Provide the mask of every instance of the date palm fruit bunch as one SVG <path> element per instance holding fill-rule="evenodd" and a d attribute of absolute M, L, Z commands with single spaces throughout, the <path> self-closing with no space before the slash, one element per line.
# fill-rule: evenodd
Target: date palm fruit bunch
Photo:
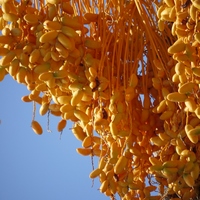
<path fill-rule="evenodd" d="M 0 37 L 0 81 L 8 74 L 17 82 L 26 86 L 30 93 L 21 99 L 25 102 L 34 102 L 34 108 L 33 119 L 31 124 L 34 132 L 40 135 L 44 132 L 41 126 L 35 118 L 35 103 L 40 105 L 39 114 L 44 115 L 48 113 L 60 117 L 57 129 L 61 132 L 65 127 L 68 119 L 74 123 L 72 130 L 75 137 L 81 141 L 81 147 L 76 151 L 83 156 L 95 156 L 99 158 L 98 164 L 90 174 L 90 179 L 98 178 L 101 184 L 100 191 L 113 200 L 117 194 L 124 200 L 155 200 L 163 198 L 187 200 L 196 196 L 198 190 L 200 149 L 199 145 L 200 123 L 200 109 L 198 98 L 200 72 L 199 67 L 199 25 L 198 18 L 200 6 L 199 1 L 165 0 L 161 1 L 141 0 L 106 0 L 93 1 L 87 0 L 57 0 L 35 1 L 23 0 L 19 1 L 11 0 L 0 0 L 0 27 L 2 35 Z"/>
<path fill-rule="evenodd" d="M 172 114 L 164 123 L 165 131 L 169 131 L 174 135 L 172 140 L 170 140 L 170 144 L 174 146 L 175 150 L 170 159 L 173 164 L 168 169 L 170 170 L 160 171 L 152 170 L 153 175 L 161 172 L 167 179 L 167 191 L 170 196 L 175 198 L 190 199 L 198 199 L 199 183 L 199 143 L 200 117 L 199 112 L 200 108 L 199 103 L 199 79 L 200 75 L 199 60 L 199 50 L 200 46 L 199 33 L 199 17 L 200 1 L 183 1 L 163 0 L 158 6 L 157 14 L 158 18 L 158 27 L 161 32 L 164 31 L 166 26 L 171 29 L 171 33 L 176 39 L 168 49 L 168 51 L 175 63 L 170 72 L 172 77 L 171 81 L 174 89 L 168 91 L 161 102 L 159 104 L 155 112 L 159 112 L 163 115 L 166 111 L 167 101 L 175 105 L 176 114 Z"/>

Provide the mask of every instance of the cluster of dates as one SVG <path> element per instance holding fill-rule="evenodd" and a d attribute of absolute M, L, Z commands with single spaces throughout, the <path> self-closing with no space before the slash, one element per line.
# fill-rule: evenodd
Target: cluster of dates
<path fill-rule="evenodd" d="M 90 173 L 90 178 L 98 177 L 101 183 L 100 191 L 113 199 L 116 193 L 124 200 L 144 199 L 156 200 L 167 195 L 174 199 L 182 199 L 187 200 L 194 197 L 199 175 L 199 160 L 200 109 L 198 97 L 200 72 L 198 55 L 199 49 L 198 1 L 186 2 L 183 6 L 181 1 L 166 0 L 162 2 L 156 1 L 107 1 L 91 2 L 87 0 L 80 1 L 76 0 L 71 1 L 47 0 L 47 2 L 2 0 L 0 14 L 0 27 L 2 35 L 0 37 L 0 81 L 8 74 L 15 80 L 26 86 L 31 93 L 21 98 L 25 102 L 34 102 L 40 105 L 39 114 L 44 115 L 48 112 L 61 118 L 58 124 L 58 131 L 62 131 L 65 127 L 68 119 L 74 123 L 72 131 L 76 138 L 81 141 L 82 147 L 77 149 L 78 153 L 84 156 L 99 156 L 98 166 Z M 43 129 L 33 114 L 32 127 L 36 134 L 43 134 Z M 159 189 L 157 196 L 151 193 Z M 159 7 L 158 11 L 155 10 L 155 3 Z M 155 20 L 157 13 L 159 20 Z"/>

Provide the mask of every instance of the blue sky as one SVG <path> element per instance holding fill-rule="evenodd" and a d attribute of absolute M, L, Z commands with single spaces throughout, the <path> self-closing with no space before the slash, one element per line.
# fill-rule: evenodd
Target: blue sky
<path fill-rule="evenodd" d="M 55 200 L 65 200 L 70 199 L 77 200 L 81 199 L 94 200 L 92 199 L 103 200 L 110 199 L 98 191 L 99 185 L 98 177 L 95 181 L 92 189 L 92 179 L 89 178 L 89 174 L 92 170 L 91 157 L 83 157 L 76 152 L 76 148 L 81 147 L 81 142 L 77 140 L 69 129 L 73 126 L 69 121 L 67 127 L 64 131 L 60 140 L 60 133 L 56 131 L 57 124 L 60 118 L 52 116 L 50 116 L 50 127 L 52 133 L 46 132 L 47 120 L 47 116 L 42 117 L 37 114 L 36 119 L 42 125 L 44 132 L 41 136 L 35 134 L 32 130 L 30 126 L 32 118 L 32 103 L 25 103 L 20 100 L 22 96 L 29 94 L 29 92 L 24 85 L 20 85 L 7 75 L 4 80 L 0 84 L 0 92 L 1 96 L 0 101 L 0 118 L 1 122 L 0 127 L 0 197 L 1 200 Z M 97 159 L 95 159 L 95 167 L 97 167 Z M 37 113 L 39 112 L 39 106 L 37 106 Z"/>

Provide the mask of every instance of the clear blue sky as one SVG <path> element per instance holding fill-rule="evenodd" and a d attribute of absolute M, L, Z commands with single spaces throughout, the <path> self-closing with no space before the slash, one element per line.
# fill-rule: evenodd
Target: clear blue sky
<path fill-rule="evenodd" d="M 98 191 L 99 185 L 98 177 L 95 181 L 92 189 L 92 179 L 89 178 L 89 174 L 92 170 L 91 159 L 90 157 L 84 157 L 76 153 L 76 148 L 81 147 L 81 142 L 77 140 L 69 129 L 73 126 L 69 121 L 67 127 L 64 131 L 60 141 L 60 135 L 56 130 L 57 124 L 60 118 L 50 116 L 50 127 L 52 133 L 46 132 L 47 119 L 46 115 L 42 117 L 38 115 L 36 117 L 43 127 L 44 133 L 40 136 L 36 135 L 32 130 L 30 126 L 32 118 L 32 103 L 25 103 L 20 100 L 22 96 L 29 94 L 29 92 L 24 85 L 20 85 L 14 81 L 8 74 L 0 85 L 0 121 L 1 119 L 0 129 L 0 200 L 65 200 L 69 199 L 78 200 L 82 199 L 93 200 L 103 200 L 110 199 Z M 39 105 L 36 109 L 38 114 Z"/>

